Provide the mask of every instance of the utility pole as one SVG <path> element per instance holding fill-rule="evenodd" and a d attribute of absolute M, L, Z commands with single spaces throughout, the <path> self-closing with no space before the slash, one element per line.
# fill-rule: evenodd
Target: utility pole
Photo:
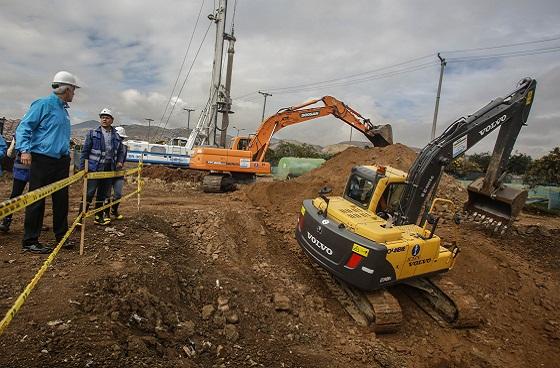
<path fill-rule="evenodd" d="M 149 143 L 150 139 L 150 136 L 151 122 L 155 120 L 150 118 L 146 118 L 144 119 L 148 121 L 148 131 L 147 140 Z"/>
<path fill-rule="evenodd" d="M 262 114 L 262 118 L 261 122 L 264 121 L 265 116 L 266 102 L 268 96 L 272 96 L 273 95 L 265 92 L 259 91 L 258 92 L 258 93 L 264 96 L 264 101 Z"/>
<path fill-rule="evenodd" d="M 441 89 L 443 75 L 445 66 L 446 66 L 446 59 L 441 57 L 439 52 L 437 55 L 440 61 L 440 74 L 437 94 L 436 99 L 434 115 L 432 128 L 431 135 L 431 141 L 433 141 L 435 137 L 435 135 L 437 119 L 439 104 Z"/>
<path fill-rule="evenodd" d="M 193 111 L 195 111 L 195 109 L 187 108 L 183 108 L 184 111 L 187 111 L 188 115 L 187 120 L 187 134 L 189 134 L 190 126 L 190 113 Z"/>
<path fill-rule="evenodd" d="M 231 95 L 231 90 L 232 70 L 234 53 L 235 53 L 234 49 L 235 41 L 233 25 L 231 35 L 224 34 L 224 38 L 228 41 L 228 48 L 227 53 L 228 55 L 226 71 L 226 78 L 223 97 L 222 101 L 218 101 L 219 106 L 221 104 L 219 110 L 222 114 L 222 123 L 220 131 L 220 135 L 219 144 L 220 147 L 226 147 L 227 131 L 229 124 L 229 114 L 232 114 L 231 108 L 232 104 Z"/>
<path fill-rule="evenodd" d="M 350 138 L 349 140 L 351 143 L 352 139 L 352 135 L 353 129 L 351 125 L 350 130 Z"/>

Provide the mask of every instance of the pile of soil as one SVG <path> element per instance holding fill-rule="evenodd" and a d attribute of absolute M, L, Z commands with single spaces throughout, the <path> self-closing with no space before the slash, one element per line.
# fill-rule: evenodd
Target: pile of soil
<path fill-rule="evenodd" d="M 303 200 L 316 197 L 318 192 L 322 187 L 327 186 L 332 189 L 332 195 L 338 196 L 342 195 L 352 167 L 360 165 L 382 165 L 391 166 L 400 170 L 407 172 L 417 156 L 415 151 L 402 144 L 395 144 L 385 147 L 363 148 L 351 147 L 336 155 L 320 167 L 290 181 L 280 182 L 258 183 L 243 189 L 248 197 L 257 205 L 272 209 L 280 210 L 285 213 L 297 213 Z M 445 173 L 436 195 L 452 200 L 458 204 L 463 202 L 466 198 L 466 192 L 457 181 Z"/>
<path fill-rule="evenodd" d="M 188 181 L 193 182 L 200 182 L 205 175 L 205 172 L 196 170 L 185 169 L 179 168 L 171 168 L 163 166 L 153 165 L 145 165 L 142 171 L 142 175 L 147 178 L 158 179 L 162 180 L 166 182 Z"/>

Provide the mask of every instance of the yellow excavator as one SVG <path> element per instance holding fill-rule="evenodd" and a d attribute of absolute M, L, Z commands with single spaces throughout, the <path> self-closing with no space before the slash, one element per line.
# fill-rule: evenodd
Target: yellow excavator
<path fill-rule="evenodd" d="M 489 168 L 485 176 L 468 186 L 469 199 L 463 208 L 475 217 L 499 231 L 505 231 L 522 209 L 528 192 L 507 187 L 502 182 L 509 157 L 521 128 L 526 122 L 532 105 L 536 84 L 535 80 L 525 77 L 512 93 L 502 98 L 497 98 L 470 116 L 457 119 L 438 137 L 423 148 L 407 173 L 388 166 L 358 166 L 353 168 L 342 197 L 328 197 L 330 188 L 322 188 L 318 198 L 304 200 L 296 230 L 297 241 L 351 316 L 362 325 L 374 325 L 377 332 L 389 332 L 398 328 L 402 320 L 399 303 L 385 288 L 397 284 L 405 284 L 416 302 L 441 324 L 457 327 L 473 327 L 479 324 L 478 306 L 475 299 L 458 286 L 437 275 L 452 269 L 459 253 L 459 247 L 455 245 L 446 247 L 436 232 L 439 219 L 433 209 L 439 204 L 449 205 L 451 201 L 434 196 L 445 167 L 495 130 L 499 130 Z"/>

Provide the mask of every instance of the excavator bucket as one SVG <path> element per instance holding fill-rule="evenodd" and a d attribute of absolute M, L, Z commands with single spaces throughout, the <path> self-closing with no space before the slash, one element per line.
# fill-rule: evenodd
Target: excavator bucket
<path fill-rule="evenodd" d="M 384 125 L 376 125 L 365 133 L 367 137 L 372 143 L 376 147 L 385 147 L 393 144 L 393 139 L 392 128 L 390 124 L 386 124 Z"/>
<path fill-rule="evenodd" d="M 503 234 L 511 223 L 519 214 L 525 204 L 528 194 L 526 190 L 521 190 L 503 185 L 490 193 L 483 191 L 482 189 L 484 178 L 479 178 L 471 183 L 467 188 L 468 196 L 468 200 L 464 207 L 465 210 L 468 214 L 469 218 L 484 225 L 486 227 Z"/>

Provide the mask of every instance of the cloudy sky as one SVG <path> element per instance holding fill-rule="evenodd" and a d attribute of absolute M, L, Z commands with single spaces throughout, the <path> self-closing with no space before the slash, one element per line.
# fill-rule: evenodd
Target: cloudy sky
<path fill-rule="evenodd" d="M 494 98 L 508 93 L 522 77 L 531 76 L 539 82 L 528 126 L 521 133 L 516 149 L 538 157 L 560 143 L 560 1 L 425 1 L 359 0 L 343 1 L 321 0 L 296 1 L 237 0 L 235 15 L 236 49 L 232 90 L 235 111 L 230 124 L 253 133 L 261 121 L 263 99 L 258 90 L 270 92 L 267 104 L 267 115 L 285 107 L 326 95 L 333 95 L 375 122 L 392 124 L 396 141 L 418 147 L 425 145 L 429 139 L 439 72 L 438 51 L 449 61 L 444 76 L 437 132 L 457 118 L 471 113 Z M 70 110 L 73 124 L 95 118 L 102 107 L 109 106 L 116 112 L 118 122 L 123 124 L 142 123 L 149 117 L 170 127 L 186 126 L 187 116 L 182 107 L 197 108 L 191 117 L 192 125 L 208 97 L 215 31 L 207 17 L 215 7 L 215 0 L 33 1 L 2 1 L 0 16 L 0 115 L 10 118 L 20 118 L 34 99 L 49 93 L 51 77 L 59 70 L 67 70 L 76 74 L 84 85 L 78 92 Z M 278 133 L 277 137 L 324 145 L 349 139 L 350 128 L 340 121 L 325 118 L 285 129 Z M 162 117 L 190 40 L 190 46 L 173 100 L 179 98 L 173 114 Z M 231 27 L 235 0 L 229 0 L 227 30 Z M 489 150 L 493 143 L 486 140 L 476 150 Z M 176 93 L 190 70 L 181 94 Z"/>

